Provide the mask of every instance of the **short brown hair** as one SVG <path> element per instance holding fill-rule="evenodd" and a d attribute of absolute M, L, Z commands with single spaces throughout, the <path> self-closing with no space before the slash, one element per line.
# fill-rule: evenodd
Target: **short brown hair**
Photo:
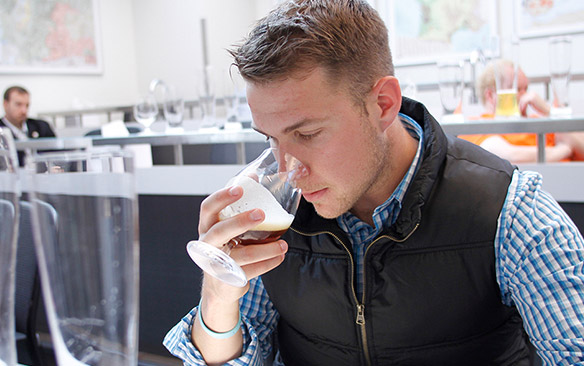
<path fill-rule="evenodd" d="M 16 92 L 22 94 L 29 94 L 29 92 L 24 88 L 20 86 L 11 86 L 5 90 L 3 98 L 4 98 L 4 101 L 9 101 L 11 93 L 14 92 Z"/>
<path fill-rule="evenodd" d="M 366 1 L 358 0 L 290 0 L 283 3 L 258 22 L 242 45 L 230 52 L 234 57 L 234 64 L 246 80 L 255 83 L 265 83 L 290 77 L 304 75 L 316 67 L 323 67 L 327 74 L 330 82 L 336 85 L 339 80 L 345 81 L 349 91 L 358 104 L 360 99 L 369 92 L 378 78 L 394 73 L 388 39 L 388 31 L 378 14 Z"/>

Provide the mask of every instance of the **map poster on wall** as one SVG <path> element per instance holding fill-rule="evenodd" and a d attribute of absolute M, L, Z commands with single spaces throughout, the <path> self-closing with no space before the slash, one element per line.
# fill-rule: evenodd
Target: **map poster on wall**
<path fill-rule="evenodd" d="M 378 8 L 389 29 L 390 44 L 395 65 L 409 65 L 434 63 L 438 58 L 447 57 L 460 57 L 460 59 L 468 59 L 471 52 L 479 49 L 486 53 L 491 51 L 492 37 L 496 32 L 496 1 L 490 0 L 390 0 L 378 2 Z"/>
<path fill-rule="evenodd" d="M 40 73 L 93 74 L 102 73 L 102 61 L 100 35 L 98 29 L 99 20 L 97 0 L 0 0 L 0 73 Z"/>
<path fill-rule="evenodd" d="M 561 34 L 584 32 L 584 1 L 580 0 L 514 0 L 515 4 L 514 10 L 516 30 L 520 38 L 539 37 Z"/>

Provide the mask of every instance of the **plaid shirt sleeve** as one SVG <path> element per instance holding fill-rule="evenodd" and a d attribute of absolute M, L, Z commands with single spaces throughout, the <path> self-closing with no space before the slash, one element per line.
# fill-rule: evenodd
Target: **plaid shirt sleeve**
<path fill-rule="evenodd" d="M 277 323 L 279 316 L 272 304 L 260 278 L 250 280 L 250 287 L 247 293 L 240 301 L 240 309 L 242 316 L 242 327 L 244 345 L 242 355 L 238 358 L 230 361 L 225 365 L 240 366 L 258 366 L 264 364 L 264 360 L 270 356 L 272 349 L 272 335 Z M 163 343 L 170 353 L 182 360 L 185 366 L 206 365 L 200 353 L 191 342 L 192 323 L 198 308 L 195 307 L 176 325 L 167 333 Z"/>
<path fill-rule="evenodd" d="M 524 326 L 545 365 L 584 365 L 584 240 L 575 225 L 554 199 L 542 189 L 542 178 L 538 173 L 515 171 L 499 220 L 495 246 L 497 258 L 497 277 L 504 304 L 516 306 L 524 321 Z"/>

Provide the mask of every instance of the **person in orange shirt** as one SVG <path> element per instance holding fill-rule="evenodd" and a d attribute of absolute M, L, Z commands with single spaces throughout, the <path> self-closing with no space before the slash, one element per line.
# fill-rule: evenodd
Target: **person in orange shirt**
<path fill-rule="evenodd" d="M 514 133 L 512 134 L 464 135 L 458 137 L 474 143 L 495 154 L 514 163 L 537 162 L 537 141 L 536 134 L 524 133 Z M 569 160 L 584 160 L 584 132 L 575 132 L 571 133 L 564 133 L 546 134 L 546 161 L 551 162 Z M 527 117 L 527 110 L 529 106 L 537 113 L 528 117 L 548 116 L 550 112 L 550 107 L 543 98 L 533 91 L 528 91 L 529 81 L 524 72 L 518 67 L 517 84 L 517 95 L 519 107 L 522 116 Z M 496 93 L 494 64 L 490 63 L 478 79 L 477 86 L 477 94 L 481 96 L 481 101 L 485 108 L 485 112 L 480 118 L 494 118 L 496 106 Z M 512 78 L 514 70 L 512 61 L 502 59 L 497 61 L 497 67 L 505 69 L 508 78 Z"/>

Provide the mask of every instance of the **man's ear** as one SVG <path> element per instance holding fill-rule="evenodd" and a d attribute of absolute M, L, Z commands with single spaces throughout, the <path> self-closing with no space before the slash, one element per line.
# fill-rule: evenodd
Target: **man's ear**
<path fill-rule="evenodd" d="M 375 99 L 375 107 L 378 114 L 377 117 L 379 120 L 379 127 L 383 130 L 387 129 L 394 121 L 401 107 L 402 96 L 401 95 L 401 90 L 397 78 L 390 76 L 385 76 L 378 80 L 371 92 L 372 93 L 371 97 Z"/>
<path fill-rule="evenodd" d="M 489 113 L 493 113 L 495 112 L 496 102 L 496 93 L 495 89 L 491 87 L 487 87 L 486 89 L 485 87 L 484 94 L 485 106 Z"/>

